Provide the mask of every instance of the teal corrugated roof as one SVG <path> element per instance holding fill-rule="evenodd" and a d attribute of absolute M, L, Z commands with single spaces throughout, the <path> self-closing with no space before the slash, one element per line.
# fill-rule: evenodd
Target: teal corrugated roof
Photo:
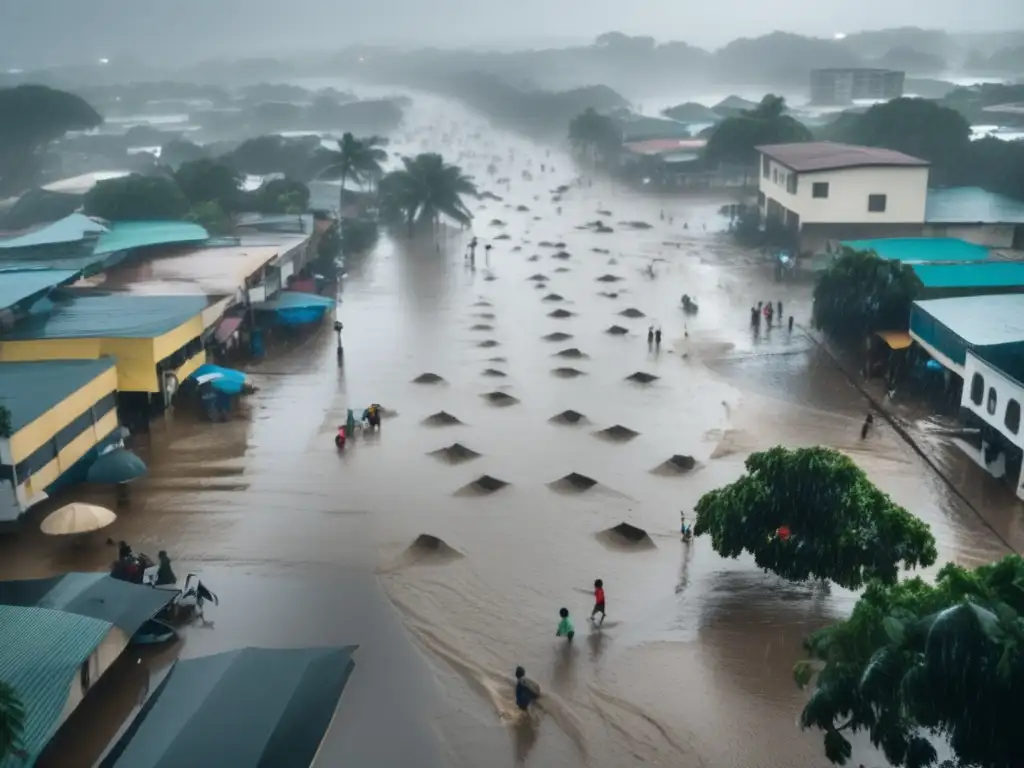
<path fill-rule="evenodd" d="M 204 296 L 151 296 L 124 294 L 79 294 L 71 298 L 54 304 L 49 311 L 38 313 L 17 322 L 4 336 L 9 341 L 28 340 L 84 338 L 154 338 L 172 330 L 203 311 L 208 304 Z"/>
<path fill-rule="evenodd" d="M 115 361 L 111 357 L 97 360 L 68 360 L 25 362 L 0 362 L 0 403 L 8 409 L 11 415 L 12 431 L 16 432 L 44 414 L 50 409 L 115 365 Z"/>
<path fill-rule="evenodd" d="M 966 262 L 981 261 L 989 258 L 989 251 L 985 247 L 954 238 L 889 238 L 881 239 L 842 241 L 841 245 L 859 251 L 874 251 L 881 259 L 907 262 Z"/>
<path fill-rule="evenodd" d="M 315 308 L 320 307 L 329 308 L 335 306 L 335 300 L 329 297 L 298 291 L 282 291 L 270 300 L 252 305 L 253 309 L 259 311 L 272 311 L 291 309 Z"/>
<path fill-rule="evenodd" d="M 97 256 L 146 247 L 164 245 L 200 243 L 209 239 L 209 233 L 201 226 L 192 222 L 157 220 L 152 221 L 131 221 L 111 223 L 110 229 L 99 237 L 93 252 Z"/>
<path fill-rule="evenodd" d="M 957 187 L 948 189 L 930 190 L 927 196 L 925 222 L 944 223 L 991 223 L 1024 224 L 1024 202 L 977 187 Z"/>
<path fill-rule="evenodd" d="M 56 245 L 74 243 L 107 232 L 107 228 L 90 218 L 81 214 L 74 213 L 58 221 L 27 234 L 16 237 L 0 240 L 0 250 Z"/>
<path fill-rule="evenodd" d="M 990 346 L 1024 341 L 1024 294 L 1004 294 L 915 301 L 914 307 L 926 313 L 954 333 L 970 346 Z M 913 315 L 910 329 L 914 330 Z"/>
<path fill-rule="evenodd" d="M 0 761 L 0 768 L 25 768 L 32 765 L 57 729 L 73 682 L 79 675 L 81 665 L 90 657 L 112 628 L 110 623 L 85 616 L 46 609 L 15 606 L 0 606 L 0 678 L 16 690 L 25 708 L 26 714 L 22 745 L 26 759 L 12 756 Z"/>
<path fill-rule="evenodd" d="M 1024 286 L 1024 262 L 1015 262 L 992 261 L 957 264 L 916 264 L 911 267 L 926 288 L 979 288 Z"/>
<path fill-rule="evenodd" d="M 0 310 L 6 309 L 58 285 L 73 281 L 79 273 L 73 270 L 35 270 L 7 271 L 0 268 Z"/>

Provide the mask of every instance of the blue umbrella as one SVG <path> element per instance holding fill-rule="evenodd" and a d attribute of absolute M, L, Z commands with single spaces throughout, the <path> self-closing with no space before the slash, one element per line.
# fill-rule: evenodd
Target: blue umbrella
<path fill-rule="evenodd" d="M 212 389 L 223 394 L 234 395 L 240 394 L 243 390 L 246 382 L 246 376 L 243 372 L 210 364 L 203 364 L 194 372 L 190 378 L 194 378 L 199 384 L 209 384 Z"/>
<path fill-rule="evenodd" d="M 88 470 L 87 479 L 91 483 L 110 484 L 126 483 L 143 476 L 148 472 L 145 462 L 130 450 L 125 448 L 118 448 L 99 456 Z"/>

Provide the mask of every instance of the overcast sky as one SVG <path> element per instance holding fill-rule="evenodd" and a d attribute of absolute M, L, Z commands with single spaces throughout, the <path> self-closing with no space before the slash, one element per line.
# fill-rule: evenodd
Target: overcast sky
<path fill-rule="evenodd" d="M 865 0 L 816 2 L 805 0 L 537 0 L 329 0 L 0 0 L 0 63 L 4 66 L 35 66 L 43 61 L 62 62 L 123 55 L 152 56 L 163 62 L 213 56 L 299 52 L 358 43 L 419 43 L 443 46 L 500 46 L 585 40 L 612 29 L 634 34 L 651 34 L 660 40 L 679 39 L 706 47 L 717 47 L 736 37 L 760 35 L 777 29 L 824 36 L 865 29 L 912 25 L 956 31 L 992 31 L 1024 28 L 1024 0 Z"/>

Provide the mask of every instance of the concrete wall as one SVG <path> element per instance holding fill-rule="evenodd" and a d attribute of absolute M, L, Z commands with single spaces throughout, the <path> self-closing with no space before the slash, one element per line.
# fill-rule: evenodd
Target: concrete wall
<path fill-rule="evenodd" d="M 1011 402 L 1017 402 L 1018 408 L 1024 406 L 1024 385 L 967 351 L 964 369 L 964 382 L 961 407 L 997 431 L 1009 442 L 1024 450 L 1024 419 L 1020 420 L 1017 432 L 1012 432 L 1005 424 L 1007 408 Z M 994 465 L 986 465 L 983 454 L 988 445 L 983 443 L 981 452 L 961 446 L 981 467 L 997 477 L 1005 475 L 1005 457 L 1001 452 Z M 972 393 L 975 376 L 980 376 L 983 383 L 981 405 L 974 402 Z M 1024 501 L 1024 467 L 1018 478 L 1009 478 L 1016 482 L 1016 495 Z M 992 393 L 995 397 L 994 413 L 990 413 L 988 407 Z"/>
<path fill-rule="evenodd" d="M 127 646 L 129 637 L 118 627 L 114 626 L 100 645 L 93 653 L 85 663 L 89 668 L 89 688 L 95 685 L 103 674 L 110 668 Z M 58 722 L 57 727 L 64 723 L 81 703 L 88 691 L 82 684 L 82 677 L 80 673 L 74 677 L 69 690 L 67 701 Z"/>
<path fill-rule="evenodd" d="M 855 168 L 799 174 L 769 158 L 767 177 L 762 170 L 758 188 L 767 197 L 800 216 L 801 223 L 924 224 L 929 173 L 927 167 L 887 167 Z M 868 197 L 874 194 L 886 194 L 886 209 L 883 213 L 868 211 Z M 828 198 L 813 198 L 813 183 L 829 183 Z M 790 192 L 790 176 L 796 176 L 796 192 Z"/>

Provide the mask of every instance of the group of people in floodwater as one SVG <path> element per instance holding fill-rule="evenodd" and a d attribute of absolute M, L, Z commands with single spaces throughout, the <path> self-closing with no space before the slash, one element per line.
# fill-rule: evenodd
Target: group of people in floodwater
<path fill-rule="evenodd" d="M 781 300 L 777 301 L 773 306 L 773 302 L 769 300 L 768 302 L 759 301 L 757 305 L 750 308 L 750 325 L 753 330 L 759 331 L 763 317 L 766 328 L 772 328 L 776 315 L 778 318 L 778 325 L 781 326 L 783 322 L 783 304 Z M 794 323 L 794 319 L 791 314 L 788 319 L 788 330 L 792 331 Z"/>
<path fill-rule="evenodd" d="M 340 450 L 344 448 L 348 438 L 354 435 L 356 428 L 356 422 L 353 409 L 347 409 L 347 424 L 338 426 L 335 438 L 335 445 Z M 361 422 L 366 430 L 375 431 L 380 430 L 382 408 L 379 404 L 373 403 L 364 410 L 361 417 Z"/>

